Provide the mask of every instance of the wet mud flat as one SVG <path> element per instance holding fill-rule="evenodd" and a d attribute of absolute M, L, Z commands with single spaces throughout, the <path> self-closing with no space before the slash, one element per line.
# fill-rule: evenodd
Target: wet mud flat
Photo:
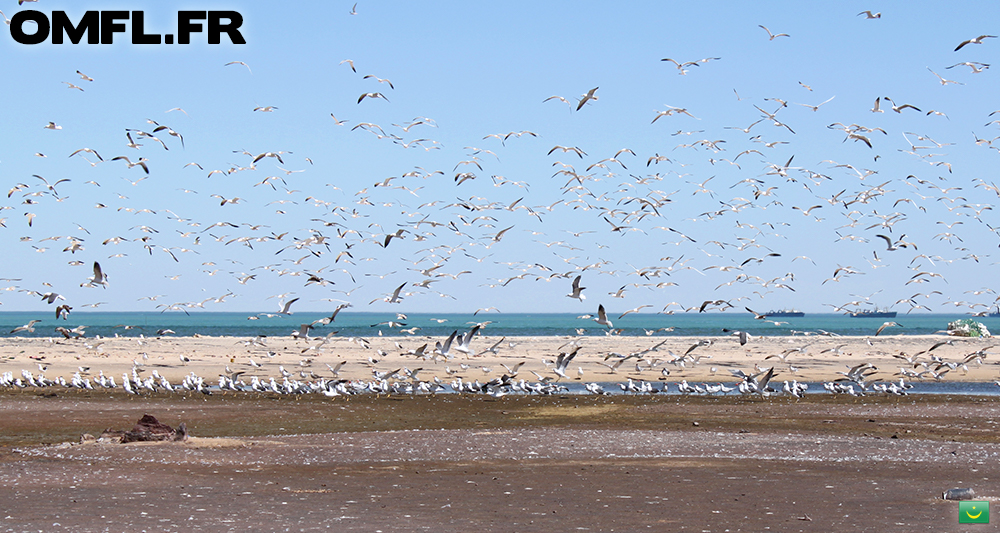
<path fill-rule="evenodd" d="M 983 500 L 1000 494 L 999 401 L 986 397 L 952 396 L 778 399 L 592 396 L 486 398 L 457 395 L 320 399 L 257 395 L 132 397 L 102 394 L 73 393 L 52 397 L 25 392 L 0 396 L 3 440 L 0 451 L 0 531 L 169 531 L 187 529 L 289 531 L 463 531 L 478 527 L 497 531 L 556 530 L 629 531 L 658 528 L 679 531 L 810 531 L 838 528 L 854 531 L 958 531 L 958 503 L 941 500 L 943 490 L 971 486 Z M 192 438 L 184 443 L 78 444 L 81 434 L 129 427 L 146 412 L 173 426 L 185 421 Z"/>

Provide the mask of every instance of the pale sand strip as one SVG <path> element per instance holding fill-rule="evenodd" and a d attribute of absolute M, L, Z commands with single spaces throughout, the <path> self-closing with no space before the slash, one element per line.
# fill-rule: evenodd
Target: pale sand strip
<path fill-rule="evenodd" d="M 429 381 L 436 376 L 447 383 L 459 375 L 465 380 L 487 380 L 507 372 L 501 363 L 512 367 L 523 360 L 517 379 L 538 380 L 530 371 L 554 378 L 558 377 L 541 360 L 553 361 L 563 345 L 575 340 L 583 346 L 566 371 L 570 380 L 612 382 L 633 379 L 704 382 L 734 382 L 728 368 L 752 372 L 756 364 L 763 368 L 775 366 L 778 380 L 827 381 L 842 377 L 836 373 L 867 361 L 880 369 L 874 379 L 898 380 L 899 367 L 915 368 L 892 354 L 918 354 L 945 340 L 953 341 L 920 356 L 917 361 L 930 362 L 933 357 L 960 364 L 968 354 L 994 346 L 993 340 L 936 336 L 825 337 L 754 337 L 742 348 L 735 337 L 715 337 L 712 345 L 693 349 L 691 356 L 703 356 L 698 364 L 667 364 L 702 339 L 694 337 L 509 337 L 499 347 L 499 353 L 470 358 L 459 353 L 452 360 L 425 360 L 401 354 L 427 343 L 429 353 L 442 338 L 420 337 L 369 337 L 367 350 L 356 340 L 337 336 L 316 349 L 320 339 L 298 340 L 288 337 L 269 337 L 263 346 L 249 344 L 249 339 L 227 337 L 92 338 L 74 340 L 31 338 L 0 338 L 0 372 L 12 371 L 18 377 L 23 368 L 39 375 L 38 363 L 47 366 L 43 374 L 50 380 L 62 375 L 68 382 L 78 367 L 89 367 L 90 377 L 101 371 L 119 381 L 123 372 L 130 372 L 134 361 L 143 365 L 141 376 L 147 376 L 155 369 L 175 384 L 192 371 L 214 385 L 227 367 L 233 372 L 242 371 L 244 381 L 254 377 L 283 379 L 278 365 L 302 380 L 301 371 L 318 377 L 333 378 L 329 367 L 346 360 L 338 376 L 343 379 L 372 379 L 374 369 L 384 372 L 404 367 L 411 369 L 423 368 L 418 378 Z M 991 381 L 1000 377 L 1000 351 L 986 354 L 982 365 L 969 362 L 967 371 L 957 367 L 942 378 L 949 381 Z M 604 360 L 610 351 L 626 355 L 648 349 L 665 340 L 658 351 L 646 354 L 646 361 L 660 360 L 659 365 L 636 372 L 637 358 L 626 360 L 614 373 L 600 363 L 614 363 L 615 358 Z M 475 353 L 485 350 L 501 338 L 492 336 L 478 336 L 470 344 Z M 765 357 L 804 347 L 806 352 L 793 352 L 784 360 Z M 840 346 L 841 355 L 822 351 Z M 250 365 L 251 359 L 262 365 L 259 369 Z M 189 357 L 190 363 L 183 364 L 179 356 Z M 661 375 L 664 368 L 670 371 L 668 378 Z M 446 372 L 446 368 L 460 371 L 453 375 Z M 369 359 L 379 360 L 373 368 Z"/>

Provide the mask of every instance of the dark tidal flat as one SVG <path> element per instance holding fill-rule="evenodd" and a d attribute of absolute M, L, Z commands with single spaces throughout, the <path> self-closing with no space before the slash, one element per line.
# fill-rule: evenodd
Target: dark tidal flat
<path fill-rule="evenodd" d="M 940 499 L 944 489 L 971 486 L 980 499 L 993 500 L 1000 475 L 999 402 L 993 397 L 931 395 L 857 398 L 823 396 L 789 399 L 623 396 L 479 397 L 451 394 L 432 396 L 323 398 L 241 395 L 133 397 L 72 391 L 55 395 L 24 391 L 0 395 L 0 531 L 167 531 L 199 529 L 218 531 L 466 531 L 473 527 L 496 531 L 562 530 L 599 531 L 669 530 L 674 531 L 960 531 L 957 503 Z M 98 435 L 105 429 L 128 429 L 146 412 L 175 427 L 183 421 L 193 438 L 184 443 L 79 444 L 82 433 Z"/>

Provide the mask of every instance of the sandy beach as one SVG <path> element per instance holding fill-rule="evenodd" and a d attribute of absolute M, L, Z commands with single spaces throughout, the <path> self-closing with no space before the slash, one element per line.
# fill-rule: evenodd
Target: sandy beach
<path fill-rule="evenodd" d="M 742 347 L 736 337 L 699 338 L 689 337 L 511 337 L 498 344 L 497 353 L 485 351 L 502 338 L 478 335 L 472 342 L 469 356 L 452 349 L 453 358 L 430 357 L 435 344 L 444 338 L 420 337 L 318 338 L 301 341 L 287 336 L 258 339 L 219 337 L 94 338 L 78 339 L 7 338 L 0 340 L 0 372 L 27 370 L 50 379 L 61 376 L 68 380 L 83 367 L 83 377 L 103 374 L 118 378 L 135 366 L 143 378 L 155 370 L 174 384 L 192 372 L 215 384 L 220 374 L 243 372 L 241 378 L 283 379 L 281 368 L 299 380 L 328 379 L 371 380 L 375 372 L 422 369 L 417 377 L 422 380 L 486 380 L 503 375 L 523 362 L 516 377 L 536 381 L 534 373 L 553 380 L 591 382 L 621 382 L 631 378 L 655 381 L 733 382 L 729 369 L 753 372 L 755 368 L 775 368 L 776 379 L 814 382 L 835 380 L 853 366 L 869 362 L 879 370 L 869 378 L 898 381 L 901 368 L 917 372 L 937 369 L 941 362 L 955 366 L 939 378 L 947 381 L 988 382 L 1000 377 L 991 339 L 936 336 L 882 336 L 874 337 L 753 337 Z M 552 363 L 560 353 L 572 351 L 577 345 L 581 348 L 566 370 L 566 379 L 555 374 Z M 426 358 L 407 353 L 425 345 Z M 336 376 L 330 371 L 344 361 Z M 968 356 L 982 350 L 980 359 Z M 935 380 L 929 373 L 920 379 Z M 695 346 L 710 339 L 711 345 Z"/>

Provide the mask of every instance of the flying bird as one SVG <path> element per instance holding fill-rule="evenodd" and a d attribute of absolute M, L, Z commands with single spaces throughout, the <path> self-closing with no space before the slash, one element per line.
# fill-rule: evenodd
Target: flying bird
<path fill-rule="evenodd" d="M 819 108 L 820 107 L 825 104 L 829 102 L 835 98 L 835 96 L 834 96 L 817 105 L 801 104 L 797 104 L 811 109 L 815 112 L 817 112 Z"/>
<path fill-rule="evenodd" d="M 881 325 L 878 329 L 875 334 L 875 336 L 878 336 L 882 331 L 888 327 L 903 327 L 903 326 L 895 322 L 891 321 L 890 322 L 886 322 Z"/>
<path fill-rule="evenodd" d="M 387 83 L 390 87 L 390 88 L 394 89 L 394 87 L 391 81 L 387 79 L 379 78 L 376 76 L 370 74 L 364 76 L 363 79 L 374 79 L 380 83 Z"/>
<path fill-rule="evenodd" d="M 897 113 L 901 113 L 903 109 L 909 108 L 921 112 L 921 110 L 913 105 L 909 104 L 896 105 L 893 100 L 888 97 L 883 97 L 883 101 L 884 100 L 888 101 L 891 105 L 892 110 Z"/>
<path fill-rule="evenodd" d="M 558 100 L 572 107 L 572 103 L 570 101 L 563 97 L 557 95 L 553 95 L 543 100 L 543 103 L 554 99 Z"/>
<path fill-rule="evenodd" d="M 48 292 L 41 295 L 41 299 L 47 303 L 51 304 L 57 300 L 65 300 L 65 297 L 57 293 L 52 292 Z"/>
<path fill-rule="evenodd" d="M 85 282 L 81 284 L 81 287 L 93 287 L 96 285 L 100 285 L 105 288 L 107 287 L 108 276 L 103 272 L 101 267 L 98 262 L 95 261 L 93 265 L 93 276 Z"/>
<path fill-rule="evenodd" d="M 81 152 L 91 153 L 95 155 L 98 159 L 98 160 L 103 161 L 103 159 L 96 150 L 95 150 L 88 148 L 82 148 L 75 151 L 68 156 L 70 157 L 74 157 L 72 156 L 76 155 Z"/>
<path fill-rule="evenodd" d="M 388 303 L 401 303 L 402 298 L 400 294 L 402 290 L 406 285 L 405 281 L 403 284 L 396 288 L 390 296 L 387 296 L 382 300 Z M 377 299 L 369 303 L 373 303 L 379 299 Z"/>
<path fill-rule="evenodd" d="M 242 65 L 248 69 L 248 73 L 249 71 L 252 75 L 252 71 L 249 66 L 245 62 L 241 61 L 233 61 L 225 64 L 224 66 L 228 66 L 236 64 Z"/>
<path fill-rule="evenodd" d="M 69 314 L 72 309 L 72 307 L 68 305 L 60 305 L 55 308 L 56 319 L 62 318 L 63 320 L 67 320 Z"/>
<path fill-rule="evenodd" d="M 130 169 L 136 166 L 140 166 L 146 174 L 149 174 L 149 170 L 146 163 L 148 159 L 144 157 L 140 157 L 137 161 L 133 163 L 127 156 L 119 156 L 112 158 L 112 161 L 119 160 L 124 160 L 126 163 L 128 168 Z"/>
<path fill-rule="evenodd" d="M 363 93 L 356 102 L 360 104 L 363 99 L 368 98 L 381 98 L 389 102 L 389 100 L 382 94 L 378 92 L 372 93 Z"/>
<path fill-rule="evenodd" d="M 988 69 L 991 66 L 988 64 L 977 62 L 961 62 L 944 68 L 949 69 L 962 65 L 970 67 L 972 69 L 972 73 L 980 73 L 984 70 Z"/>
<path fill-rule="evenodd" d="M 588 91 L 585 95 L 583 95 L 576 108 L 578 112 L 590 99 L 595 101 L 599 98 L 595 95 L 595 91 L 600 87 L 596 87 Z"/>
<path fill-rule="evenodd" d="M 763 29 L 767 32 L 769 36 L 769 40 L 773 40 L 778 37 L 784 36 L 786 37 L 790 37 L 790 35 L 785 33 L 774 34 L 766 27 L 762 25 L 758 26 Z"/>
<path fill-rule="evenodd" d="M 598 309 L 598 316 L 593 319 L 597 324 L 607 326 L 610 330 L 613 326 L 612 321 L 608 320 L 607 315 L 605 309 L 601 303 Z"/>
<path fill-rule="evenodd" d="M 567 378 L 569 377 L 564 373 L 568 365 L 577 354 L 581 347 L 577 346 L 572 352 L 566 353 L 560 353 L 557 357 L 555 366 L 553 370 L 554 373 L 563 378 Z"/>
<path fill-rule="evenodd" d="M 964 83 L 946 79 L 941 76 L 928 67 L 928 70 L 937 77 L 942 85 L 946 85 L 950 83 L 958 85 L 964 85 Z"/>
<path fill-rule="evenodd" d="M 581 302 L 587 297 L 581 293 L 587 287 L 581 287 L 580 284 L 582 275 L 578 275 L 572 282 L 572 292 L 565 296 L 572 298 L 577 299 Z"/>
<path fill-rule="evenodd" d="M 279 303 L 279 309 L 278 314 L 287 315 L 293 314 L 289 310 L 293 303 L 299 300 L 299 298 L 294 298 L 286 302 Z"/>
<path fill-rule="evenodd" d="M 618 319 L 620 319 L 629 314 L 634 313 L 638 313 L 644 308 L 648 307 L 652 307 L 652 304 L 644 304 L 632 309 L 626 311 L 619 315 Z"/>
<path fill-rule="evenodd" d="M 515 226 L 510 226 L 506 228 L 505 228 L 498 232 L 492 238 L 493 242 L 499 242 L 502 238 L 505 233 L 514 227 Z"/>
<path fill-rule="evenodd" d="M 568 147 L 559 145 L 555 145 L 546 155 L 551 155 L 554 151 L 558 149 L 564 152 L 573 152 L 577 154 L 581 159 L 586 155 L 588 155 L 584 151 L 577 147 Z"/>
<path fill-rule="evenodd" d="M 11 334 L 16 333 L 22 331 L 26 331 L 30 333 L 34 333 L 34 325 L 40 322 L 40 320 L 31 320 L 28 324 L 16 327 L 10 331 Z"/>
<path fill-rule="evenodd" d="M 983 39 L 988 38 L 995 38 L 998 36 L 990 35 L 980 35 L 980 36 L 961 42 L 954 50 L 955 52 L 959 50 L 968 44 L 983 44 Z"/>
<path fill-rule="evenodd" d="M 747 344 L 749 340 L 749 336 L 748 332 L 740 330 L 738 331 L 732 331 L 724 328 L 722 332 L 729 332 L 731 336 L 737 336 L 739 341 L 740 345 L 743 346 Z"/>

